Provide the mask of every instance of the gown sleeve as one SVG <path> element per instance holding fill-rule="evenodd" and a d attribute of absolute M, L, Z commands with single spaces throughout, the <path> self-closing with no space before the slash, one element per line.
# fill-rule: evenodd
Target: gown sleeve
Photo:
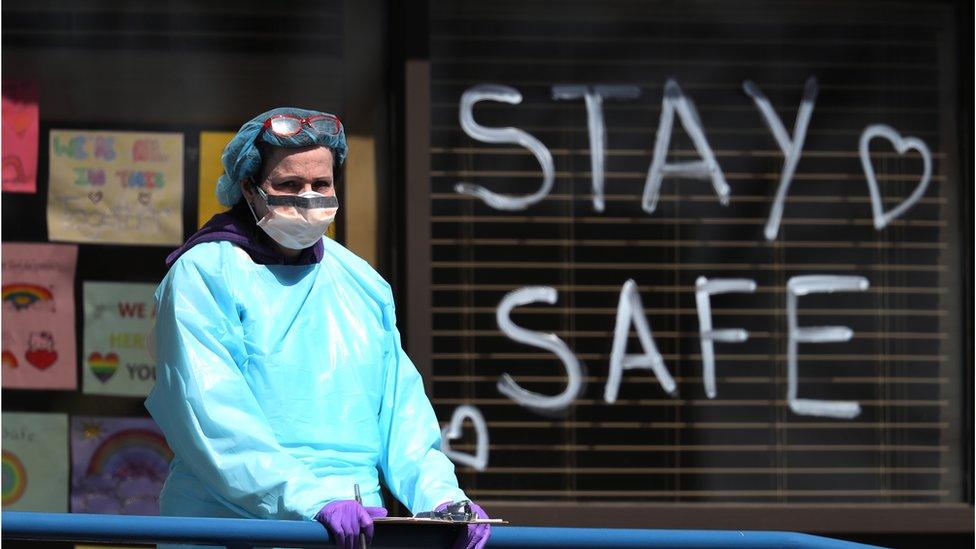
<path fill-rule="evenodd" d="M 386 484 L 394 496 L 409 507 L 413 514 L 433 510 L 439 503 L 468 499 L 459 487 L 453 464 L 441 450 L 441 432 L 432 407 L 425 393 L 423 380 L 416 368 L 402 348 L 398 331 L 393 321 L 386 358 L 387 369 L 380 415 L 380 428 L 383 446 L 380 465 Z M 392 320 L 392 306 L 388 306 L 387 312 Z"/>
<path fill-rule="evenodd" d="M 215 264 L 193 261 L 194 254 L 188 253 L 175 264 L 157 291 L 156 343 L 157 383 L 146 401 L 146 407 L 161 428 L 171 448 L 218 500 L 245 516 L 259 518 L 310 520 L 329 501 L 311 471 L 280 446 L 242 372 L 248 361 L 243 341 L 243 331 L 238 311 L 219 261 Z"/>

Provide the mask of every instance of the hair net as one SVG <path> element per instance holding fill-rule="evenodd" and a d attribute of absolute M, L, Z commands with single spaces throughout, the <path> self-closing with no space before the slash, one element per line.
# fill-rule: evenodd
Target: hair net
<path fill-rule="evenodd" d="M 338 135 L 315 134 L 305 125 L 298 134 L 287 137 L 281 137 L 270 131 L 262 131 L 264 122 L 273 115 L 282 114 L 290 114 L 304 118 L 322 113 L 318 111 L 296 108 L 284 107 L 270 110 L 257 116 L 244 124 L 225 148 L 221 158 L 225 173 L 217 179 L 216 194 L 219 202 L 226 206 L 233 206 L 242 196 L 239 184 L 241 180 L 255 176 L 261 167 L 262 159 L 258 148 L 255 144 L 256 139 L 274 146 L 289 148 L 300 148 L 315 145 L 323 145 L 332 150 L 336 164 L 342 164 L 347 154 L 347 147 L 344 130 L 341 126 Z"/>

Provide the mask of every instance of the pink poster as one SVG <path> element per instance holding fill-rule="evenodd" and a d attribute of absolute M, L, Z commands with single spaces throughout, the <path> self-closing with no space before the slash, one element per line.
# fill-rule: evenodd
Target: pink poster
<path fill-rule="evenodd" d="M 2 83 L 2 192 L 35 193 L 39 140 L 39 96 L 37 83 L 5 80 Z"/>
<path fill-rule="evenodd" d="M 11 243 L 3 242 L 2 247 L 2 367 L 2 387 L 20 389 L 55 389 L 74 390 L 77 384 L 74 284 L 78 248 L 74 245 Z"/>

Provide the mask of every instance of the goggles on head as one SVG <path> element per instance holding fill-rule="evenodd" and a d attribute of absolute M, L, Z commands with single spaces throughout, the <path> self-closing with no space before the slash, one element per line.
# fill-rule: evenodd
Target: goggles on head
<path fill-rule="evenodd" d="M 314 133 L 319 134 L 338 135 L 342 129 L 342 123 L 337 116 L 329 114 L 318 114 L 303 118 L 292 114 L 277 114 L 267 119 L 263 124 L 263 130 L 268 130 L 281 137 L 290 137 L 299 133 L 303 127 L 309 128 Z"/>

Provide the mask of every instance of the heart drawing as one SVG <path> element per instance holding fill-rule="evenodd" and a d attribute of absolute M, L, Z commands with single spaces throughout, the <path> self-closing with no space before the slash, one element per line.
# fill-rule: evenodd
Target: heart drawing
<path fill-rule="evenodd" d="M 915 204 L 924 194 L 931 178 L 932 168 L 931 153 L 923 141 L 914 137 L 903 137 L 892 127 L 880 124 L 870 126 L 864 130 L 861 136 L 859 146 L 859 153 L 863 169 L 866 176 L 871 200 L 875 229 L 880 230 Z M 917 186 L 910 196 L 892 210 L 885 212 L 883 206 L 875 172 L 870 159 L 869 146 L 870 141 L 877 137 L 885 138 L 890 141 L 899 155 L 903 155 L 910 150 L 915 150 L 921 155 L 923 163 L 923 174 Z"/>
<path fill-rule="evenodd" d="M 25 356 L 26 360 L 32 365 L 40 370 L 45 370 L 56 362 L 58 355 L 56 351 L 45 349 L 36 349 L 26 351 Z"/>
<path fill-rule="evenodd" d="M 26 361 L 40 370 L 45 370 L 55 363 L 58 357 L 58 354 L 54 347 L 54 339 L 52 333 L 45 331 L 39 332 L 31 332 L 28 337 L 28 348 L 25 354 Z"/>
<path fill-rule="evenodd" d="M 138 200 L 141 204 L 145 206 L 148 205 L 151 199 L 151 193 L 147 192 L 140 192 L 138 196 Z"/>
<path fill-rule="evenodd" d="M 470 405 L 461 405 L 454 411 L 449 425 L 442 430 L 442 440 L 441 449 L 449 458 L 457 463 L 469 466 L 479 471 L 484 471 L 488 463 L 488 457 L 489 441 L 487 425 L 482 415 L 478 409 Z M 450 446 L 450 440 L 460 439 L 462 432 L 462 424 L 466 419 L 470 419 L 474 425 L 476 433 L 476 450 L 474 455 L 452 450 Z"/>
<path fill-rule="evenodd" d="M 97 379 L 105 383 L 114 375 L 117 370 L 119 362 L 119 357 L 114 351 L 103 356 L 100 352 L 93 352 L 87 358 L 88 364 L 90 369 Z"/>
<path fill-rule="evenodd" d="M 103 193 L 100 191 L 88 192 L 88 197 L 93 204 L 96 204 L 101 201 L 103 197 Z"/>

